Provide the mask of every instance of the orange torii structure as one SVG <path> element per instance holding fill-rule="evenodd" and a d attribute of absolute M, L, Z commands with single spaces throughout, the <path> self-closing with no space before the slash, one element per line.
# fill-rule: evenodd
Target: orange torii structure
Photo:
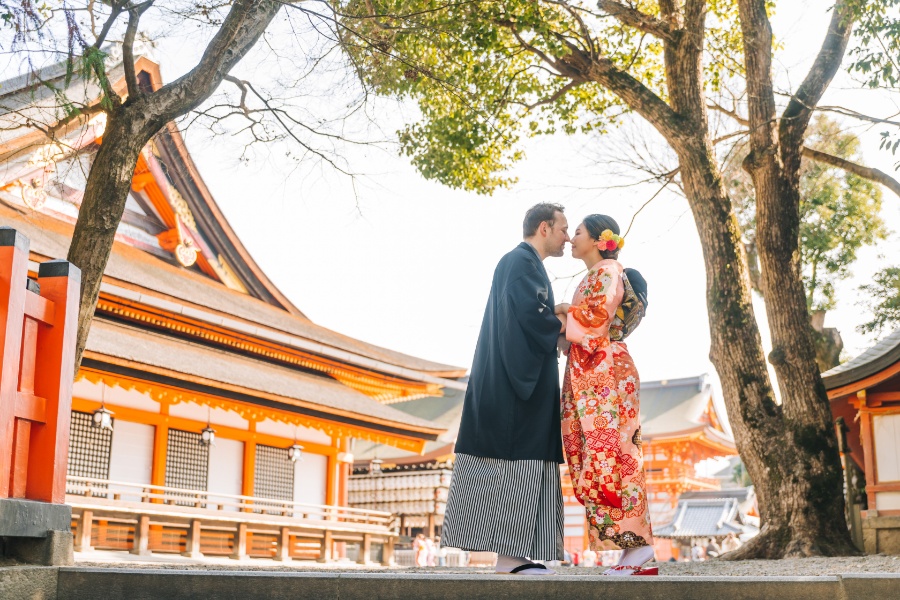
<path fill-rule="evenodd" d="M 26 561 L 47 564 L 72 563 L 71 507 L 64 505 L 74 369 L 75 344 L 79 304 L 80 270 L 65 260 L 48 261 L 39 266 L 37 280 L 29 279 L 29 240 L 15 229 L 0 226 L 0 535 L 7 538 L 7 551 Z"/>

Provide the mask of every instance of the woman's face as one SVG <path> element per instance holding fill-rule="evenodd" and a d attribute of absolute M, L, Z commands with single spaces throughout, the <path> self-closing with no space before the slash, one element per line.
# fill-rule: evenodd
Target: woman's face
<path fill-rule="evenodd" d="M 597 250 L 597 241 L 591 237 L 583 222 L 577 226 L 574 236 L 570 240 L 573 258 L 582 259 L 589 257 L 592 250 Z"/>

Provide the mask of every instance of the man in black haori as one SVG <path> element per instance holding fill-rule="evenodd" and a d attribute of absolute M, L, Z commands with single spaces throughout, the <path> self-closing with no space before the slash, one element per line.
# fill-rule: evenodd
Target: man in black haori
<path fill-rule="evenodd" d="M 524 241 L 501 259 L 495 271 L 466 392 L 441 540 L 442 546 L 498 553 L 496 572 L 541 575 L 553 572 L 533 560 L 563 560 L 563 505 L 559 469 L 563 461 L 559 400 L 560 396 L 557 345 L 558 336 L 564 331 L 567 305 L 554 306 L 553 292 L 542 262 L 548 256 L 562 256 L 568 238 L 568 223 L 560 205 L 541 203 L 528 210 L 523 225 Z"/>

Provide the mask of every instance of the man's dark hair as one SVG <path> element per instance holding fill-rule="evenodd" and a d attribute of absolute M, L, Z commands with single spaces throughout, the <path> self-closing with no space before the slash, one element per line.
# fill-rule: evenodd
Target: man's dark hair
<path fill-rule="evenodd" d="M 551 227 L 554 224 L 557 212 L 563 213 L 565 208 L 561 205 L 553 203 L 540 203 L 531 207 L 526 213 L 523 223 L 523 237 L 526 238 L 532 237 L 537 231 L 541 223 L 548 222 Z"/>

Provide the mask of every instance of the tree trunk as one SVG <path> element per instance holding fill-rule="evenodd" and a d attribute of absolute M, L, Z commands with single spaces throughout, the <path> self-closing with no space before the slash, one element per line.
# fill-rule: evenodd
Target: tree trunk
<path fill-rule="evenodd" d="M 706 1 L 686 0 L 681 9 L 674 3 L 660 3 L 663 18 L 681 31 L 665 44 L 665 64 L 671 108 L 686 125 L 687 134 L 673 136 L 660 129 L 678 155 L 681 175 L 701 241 L 707 274 L 707 299 L 711 339 L 711 359 L 722 381 L 725 402 L 736 443 L 756 488 L 763 525 L 759 536 L 728 558 L 772 558 L 853 553 L 844 517 L 839 462 L 829 408 L 815 363 L 805 299 L 797 265 L 799 211 L 790 208 L 798 197 L 788 198 L 788 210 L 784 209 L 786 185 L 769 170 L 753 172 L 758 198 L 770 198 L 768 206 L 762 206 L 757 244 L 761 265 L 761 281 L 776 349 L 769 358 L 777 368 L 784 403 L 776 404 L 752 304 L 746 260 L 737 221 L 721 180 L 709 131 L 702 74 L 702 43 L 704 38 Z M 765 135 L 765 125 L 757 125 L 756 139 Z M 759 160 L 771 159 L 771 153 L 761 153 Z"/>
<path fill-rule="evenodd" d="M 797 157 L 790 155 L 790 169 L 782 169 L 774 138 L 774 103 L 770 69 L 771 39 L 763 0 L 739 0 L 745 41 L 750 104 L 752 153 L 748 162 L 757 191 L 758 231 L 756 245 L 761 267 L 760 279 L 775 348 L 769 359 L 779 376 L 782 404 L 776 402 L 751 301 L 748 268 L 738 223 L 722 181 L 709 130 L 703 79 L 703 52 L 707 0 L 659 1 L 661 26 L 646 15 L 630 19 L 638 26 L 662 32 L 668 104 L 604 57 L 595 58 L 574 47 L 559 61 L 561 73 L 600 82 L 661 132 L 678 156 L 683 186 L 699 232 L 707 275 L 707 298 L 711 344 L 710 358 L 720 376 L 728 415 L 738 449 L 755 484 L 763 526 L 759 535 L 728 558 L 776 558 L 796 556 L 854 554 L 844 516 L 840 465 L 828 402 L 815 360 L 810 324 L 799 268 L 799 150 L 808 116 L 797 107 L 814 106 L 833 74 L 833 60 L 840 57 L 840 38 L 849 34 L 842 8 L 837 8 L 822 51 L 790 106 L 787 120 Z M 622 5 L 616 10 L 635 11 Z M 592 69 L 583 65 L 593 60 Z"/>
<path fill-rule="evenodd" d="M 76 361 L 76 373 L 79 367 L 98 299 L 103 274 L 111 253 L 117 229 L 123 215 L 137 161 L 141 150 L 155 131 L 145 133 L 147 122 L 137 123 L 131 111 L 127 107 L 121 106 L 109 114 L 101 145 L 92 163 L 67 259 L 81 269 L 82 276 Z"/>
<path fill-rule="evenodd" d="M 769 359 L 778 377 L 782 406 L 779 437 L 768 439 L 769 444 L 778 442 L 778 452 L 764 453 L 770 469 L 762 480 L 751 468 L 751 477 L 768 498 L 767 507 L 760 512 L 765 525 L 761 534 L 736 553 L 734 558 L 855 554 L 846 524 L 842 472 L 830 407 L 819 370 L 801 274 L 799 243 L 800 212 L 799 169 L 802 138 L 808 118 L 806 112 L 828 85 L 823 79 L 816 82 L 812 91 L 808 77 L 797 94 L 809 94 L 801 109 L 778 125 L 771 75 L 772 36 L 763 0 L 740 0 L 739 5 L 745 51 L 751 150 L 743 165 L 753 178 L 757 209 L 757 245 L 760 259 L 762 288 L 773 346 Z M 779 144 L 787 141 L 796 145 L 795 157 Z M 836 30 L 833 22 L 829 35 Z M 818 60 L 811 73 L 820 65 Z"/>
<path fill-rule="evenodd" d="M 811 320 L 817 365 L 822 373 L 840 364 L 840 355 L 843 348 L 843 341 L 839 330 L 835 328 L 824 328 L 824 320 L 826 311 L 814 311 L 811 316 Z"/>
<path fill-rule="evenodd" d="M 197 107 L 212 94 L 228 73 L 250 50 L 285 3 L 279 0 L 235 0 L 217 32 L 208 45 L 199 63 L 188 73 L 159 90 L 140 94 L 133 69 L 125 70 L 129 90 L 135 95 L 108 111 L 108 119 L 101 146 L 92 164 L 67 258 L 82 270 L 82 282 L 75 364 L 76 373 L 79 368 L 98 299 L 102 277 L 114 243 L 115 235 L 123 214 L 140 151 L 165 124 Z M 133 56 L 130 47 L 123 55 Z"/>

